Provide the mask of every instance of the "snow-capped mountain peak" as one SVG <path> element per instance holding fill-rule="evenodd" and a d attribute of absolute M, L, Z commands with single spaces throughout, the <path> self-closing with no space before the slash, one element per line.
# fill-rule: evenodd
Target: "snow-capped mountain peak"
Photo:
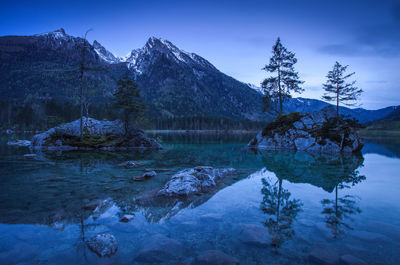
<path fill-rule="evenodd" d="M 66 34 L 65 30 L 62 28 L 60 28 L 60 29 L 49 32 L 46 32 L 41 34 L 37 34 L 34 36 L 39 36 L 48 37 L 57 40 L 67 40 L 73 38 L 70 35 Z"/>
<path fill-rule="evenodd" d="M 157 51 L 165 54 L 170 55 L 172 54 L 175 58 L 177 60 L 181 62 L 187 63 L 192 57 L 192 54 L 184 51 L 180 49 L 173 44 L 169 41 L 161 38 L 151 37 L 150 37 L 143 48 L 145 52 Z"/>
<path fill-rule="evenodd" d="M 111 64 L 119 63 L 121 62 L 121 58 L 118 57 L 103 47 L 100 43 L 95 40 L 93 43 L 93 47 L 95 51 L 103 61 L 104 61 Z"/>
<path fill-rule="evenodd" d="M 180 49 L 169 41 L 161 38 L 150 37 L 146 43 L 143 48 L 135 49 L 133 50 L 124 57 L 120 58 L 120 62 L 126 62 L 129 69 L 134 70 L 139 74 L 142 74 L 148 66 L 148 64 L 154 61 L 153 59 L 160 55 L 164 56 L 168 59 L 174 61 L 175 63 L 182 64 L 190 65 L 191 67 L 206 68 L 216 71 L 218 70 L 210 63 L 206 60 L 199 56 L 193 53 L 190 53 Z"/>

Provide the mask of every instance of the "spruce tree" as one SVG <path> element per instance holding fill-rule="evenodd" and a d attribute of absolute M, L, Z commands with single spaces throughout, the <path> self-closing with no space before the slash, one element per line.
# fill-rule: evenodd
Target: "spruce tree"
<path fill-rule="evenodd" d="M 299 85 L 304 82 L 299 80 L 298 73 L 294 69 L 294 64 L 297 63 L 297 59 L 295 58 L 295 54 L 287 50 L 281 43 L 280 38 L 278 38 L 273 48 L 273 54 L 268 64 L 262 69 L 270 73 L 274 73 L 274 75 L 267 78 L 262 82 L 262 86 L 265 95 L 264 102 L 267 109 L 272 100 L 279 101 L 279 109 L 281 114 L 283 111 L 283 101 L 291 96 L 290 92 L 293 91 L 299 93 L 303 92 L 303 90 Z"/>
<path fill-rule="evenodd" d="M 330 101 L 336 101 L 336 113 L 337 119 L 339 116 L 339 104 L 342 103 L 348 106 L 354 106 L 356 101 L 359 97 L 363 91 L 363 90 L 355 86 L 356 81 L 352 81 L 348 83 L 345 81 L 356 73 L 353 72 L 348 74 L 345 73 L 347 69 L 348 65 L 343 66 L 338 62 L 336 62 L 332 70 L 328 72 L 327 77 L 327 82 L 323 86 L 324 90 L 326 91 L 322 97 L 323 100 Z"/>
<path fill-rule="evenodd" d="M 127 135 L 129 131 L 129 127 L 132 120 L 137 120 L 139 116 L 143 114 L 145 108 L 145 104 L 144 104 L 140 94 L 140 91 L 135 81 L 131 80 L 128 75 L 124 75 L 118 82 L 118 87 L 116 91 L 113 96 L 113 106 L 116 108 L 121 110 L 122 118 L 125 128 L 125 135 Z"/>

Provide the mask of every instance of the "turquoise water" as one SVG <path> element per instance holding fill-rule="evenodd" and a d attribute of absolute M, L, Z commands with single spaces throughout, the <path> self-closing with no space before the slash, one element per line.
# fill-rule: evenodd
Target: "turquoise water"
<path fill-rule="evenodd" d="M 197 255 L 205 251 L 216 249 L 240 260 L 241 264 L 313 264 L 309 257 L 315 245 L 321 242 L 336 252 L 338 257 L 349 254 L 362 260 L 367 264 L 400 264 L 400 141 L 396 139 L 368 139 L 361 155 L 332 155 L 311 153 L 277 152 L 255 152 L 244 147 L 252 135 L 190 135 L 166 134 L 157 136 L 162 142 L 165 150 L 146 152 L 86 152 L 42 153 L 33 158 L 27 158 L 22 155 L 30 152 L 28 148 L 6 146 L 7 138 L 0 138 L 0 264 L 140 264 L 135 259 L 140 252 L 146 239 L 155 234 L 162 234 L 183 244 L 183 253 L 175 259 L 165 260 L 169 264 L 191 264 Z M 226 179 L 215 189 L 206 194 L 185 199 L 161 200 L 144 199 L 149 192 L 162 186 L 171 175 L 182 169 L 200 165 L 236 168 L 238 173 Z M 118 252 L 110 258 L 100 258 L 86 248 L 85 240 L 100 232 L 112 233 L 118 241 Z M 268 244 L 259 245 L 249 244 L 243 240 L 242 228 L 250 224 L 261 225 L 268 235 Z M 158 171 L 157 177 L 142 182 L 135 182 L 131 178 L 153 168 Z M 117 165 L 128 160 L 138 161 L 142 166 L 132 169 L 126 169 Z M 120 223 L 120 216 L 127 213 L 136 215 L 130 223 Z M 105 199 L 107 207 L 95 212 L 96 205 Z"/>

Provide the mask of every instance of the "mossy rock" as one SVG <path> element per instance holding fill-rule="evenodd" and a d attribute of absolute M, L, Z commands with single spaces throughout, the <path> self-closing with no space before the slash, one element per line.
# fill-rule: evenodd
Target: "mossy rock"
<path fill-rule="evenodd" d="M 76 136 L 72 136 L 64 135 L 63 136 L 57 135 L 52 136 L 52 141 L 51 141 L 55 146 L 58 140 L 62 140 L 63 145 L 78 147 L 97 148 L 114 146 L 123 141 L 123 138 L 119 136 L 115 135 L 109 135 L 105 136 L 99 135 L 92 135 L 86 134 L 81 138 Z"/>
<path fill-rule="evenodd" d="M 293 112 L 289 114 L 281 114 L 273 121 L 267 124 L 267 126 L 263 129 L 262 134 L 262 136 L 272 136 L 272 133 L 277 133 L 281 135 L 288 131 L 289 130 L 294 128 L 294 124 L 295 122 L 300 120 L 304 115 L 298 112 Z"/>

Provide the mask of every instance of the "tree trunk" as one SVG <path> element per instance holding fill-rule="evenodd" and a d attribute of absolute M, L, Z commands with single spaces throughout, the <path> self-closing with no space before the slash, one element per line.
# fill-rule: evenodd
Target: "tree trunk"
<path fill-rule="evenodd" d="M 280 204 L 282 185 L 282 181 L 283 180 L 279 179 L 279 182 L 278 197 L 277 214 L 276 216 L 277 220 L 277 224 L 279 222 L 280 208 Z"/>
<path fill-rule="evenodd" d="M 336 184 L 335 191 L 335 216 L 338 217 L 338 187 Z"/>
<path fill-rule="evenodd" d="M 336 113 L 336 117 L 338 121 L 339 115 L 339 88 L 337 84 L 336 100 L 336 107 L 337 105 Z"/>
<path fill-rule="evenodd" d="M 125 132 L 125 136 L 129 135 L 128 134 L 129 126 L 129 114 L 127 110 L 125 110 L 124 118 Z"/>
<path fill-rule="evenodd" d="M 278 69 L 278 88 L 279 96 L 280 110 L 280 114 L 284 113 L 283 112 L 282 96 L 281 85 L 280 69 Z"/>
<path fill-rule="evenodd" d="M 83 136 L 83 115 L 84 111 L 83 106 L 83 86 L 84 68 L 84 56 L 85 58 L 84 45 L 82 48 L 82 55 L 80 69 L 80 94 L 79 98 L 80 110 L 80 137 L 82 140 Z"/>

